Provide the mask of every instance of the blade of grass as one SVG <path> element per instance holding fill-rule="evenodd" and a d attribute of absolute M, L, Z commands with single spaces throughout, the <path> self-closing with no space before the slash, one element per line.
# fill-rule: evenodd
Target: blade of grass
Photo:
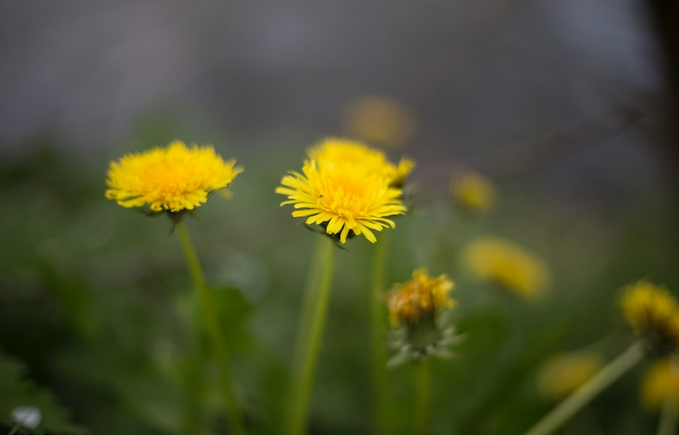
<path fill-rule="evenodd" d="M 601 392 L 635 365 L 645 356 L 645 352 L 643 342 L 637 341 L 614 360 L 600 370 L 587 382 L 562 402 L 525 433 L 525 435 L 548 435 L 557 429 Z"/>

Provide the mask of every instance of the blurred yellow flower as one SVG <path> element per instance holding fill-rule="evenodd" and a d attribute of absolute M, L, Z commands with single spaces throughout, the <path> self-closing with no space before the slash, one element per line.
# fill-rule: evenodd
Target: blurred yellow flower
<path fill-rule="evenodd" d="M 111 162 L 108 173 L 107 185 L 111 188 L 105 192 L 108 199 L 116 200 L 118 204 L 124 207 L 140 207 L 148 204 L 153 211 L 169 210 L 171 212 L 179 212 L 183 210 L 191 210 L 207 201 L 207 195 L 211 192 L 223 189 L 232 182 L 236 175 L 244 170 L 240 167 L 234 167 L 235 160 L 224 162 L 211 145 L 201 146 L 194 145 L 189 149 L 182 141 L 174 141 L 165 148 L 155 148 L 140 154 L 136 153 L 126 155 L 116 162 Z"/>
<path fill-rule="evenodd" d="M 360 142 L 345 139 L 329 138 L 324 140 L 319 144 L 311 148 L 308 152 L 310 158 L 324 164 L 335 166 L 349 166 L 357 170 L 377 174 L 386 178 L 389 185 L 396 187 L 400 187 L 415 165 L 413 161 L 403 157 L 397 167 L 388 161 L 384 153 L 378 150 L 372 149 Z"/>
<path fill-rule="evenodd" d="M 390 181 L 390 185 L 398 188 L 402 187 L 406 179 L 409 175 L 412 170 L 416 165 L 414 161 L 405 157 L 402 157 L 397 167 L 392 165 L 389 177 Z"/>
<path fill-rule="evenodd" d="M 549 272 L 545 263 L 539 258 L 510 242 L 499 238 L 481 238 L 473 241 L 466 247 L 463 255 L 465 265 L 474 276 L 483 281 L 495 283 L 510 292 L 529 300 L 535 300 L 546 291 L 549 280 Z"/>
<path fill-rule="evenodd" d="M 345 243 L 350 231 L 357 235 L 363 234 L 372 244 L 377 240 L 371 230 L 381 231 L 385 227 L 395 228 L 394 222 L 386 217 L 405 213 L 406 208 L 399 199 L 402 190 L 388 186 L 383 175 L 376 173 L 369 173 L 358 166 L 330 164 L 324 161 L 317 162 L 313 160 L 305 162 L 302 173 L 292 172 L 283 178 L 280 187 L 276 188 L 276 193 L 287 195 L 288 199 L 280 205 L 293 204 L 297 210 L 292 213 L 293 217 L 308 217 L 305 223 L 325 226 L 327 234 L 339 234 L 341 243 Z"/>
<path fill-rule="evenodd" d="M 664 403 L 668 393 L 672 392 L 677 411 L 679 411 L 679 366 L 671 367 L 671 358 L 665 358 L 665 359 L 655 362 L 645 374 L 642 381 L 641 394 L 641 400 L 643 405 L 648 409 L 652 411 L 658 411 L 662 409 Z"/>
<path fill-rule="evenodd" d="M 480 174 L 468 171 L 458 175 L 451 180 L 450 189 L 451 193 L 461 207 L 472 212 L 481 212 L 486 211 L 494 205 L 496 194 L 495 188 L 492 182 Z"/>
<path fill-rule="evenodd" d="M 586 382 L 600 369 L 604 366 L 605 362 L 602 356 L 596 352 L 573 352 L 554 355 L 545 362 L 538 372 L 537 383 L 538 390 L 541 395 L 553 401 L 559 401 L 572 393 Z"/>
<path fill-rule="evenodd" d="M 347 104 L 345 111 L 345 128 L 349 135 L 374 144 L 394 147 L 402 145 L 412 137 L 417 128 L 417 118 L 415 112 L 409 107 L 391 98 L 376 96 L 367 96 L 354 99 Z"/>
<path fill-rule="evenodd" d="M 403 284 L 396 284 L 389 294 L 388 301 L 390 323 L 395 330 L 400 324 L 411 325 L 416 325 L 425 319 L 432 319 L 438 311 L 453 308 L 455 303 L 449 296 L 449 291 L 453 289 L 454 285 L 444 274 L 434 278 L 428 276 L 424 267 L 414 271 L 410 280 Z"/>
<path fill-rule="evenodd" d="M 620 304 L 624 318 L 637 334 L 643 336 L 653 349 L 662 353 L 679 350 L 679 306 L 674 298 L 664 286 L 655 285 L 643 279 L 623 287 Z"/>

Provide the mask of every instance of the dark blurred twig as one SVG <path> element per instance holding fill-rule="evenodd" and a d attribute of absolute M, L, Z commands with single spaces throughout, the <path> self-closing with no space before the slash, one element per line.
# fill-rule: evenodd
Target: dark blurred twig
<path fill-rule="evenodd" d="M 451 161 L 440 162 L 427 168 L 419 177 L 422 182 L 431 185 L 447 185 L 451 175 L 458 171 L 470 168 L 481 172 L 498 182 L 505 181 L 548 166 L 585 148 L 593 146 L 619 133 L 641 119 L 642 113 L 634 106 L 622 106 L 606 114 L 588 121 L 574 128 L 556 133 L 544 138 L 529 142 L 512 145 Z"/>

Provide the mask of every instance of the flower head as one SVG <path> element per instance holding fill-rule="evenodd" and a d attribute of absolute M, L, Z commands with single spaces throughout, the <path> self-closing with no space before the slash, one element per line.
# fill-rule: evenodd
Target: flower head
<path fill-rule="evenodd" d="M 549 273 L 546 265 L 542 260 L 518 246 L 506 240 L 494 238 L 484 238 L 473 241 L 465 250 L 464 255 L 466 264 L 470 271 L 479 279 L 483 281 L 496 283 L 509 292 L 516 294 L 529 300 L 534 300 L 543 294 L 549 281 Z"/>
<path fill-rule="evenodd" d="M 321 164 L 332 166 L 349 167 L 356 171 L 363 171 L 385 177 L 387 184 L 393 187 L 400 187 L 415 166 L 414 161 L 403 157 L 397 166 L 392 164 L 381 151 L 373 149 L 359 142 L 344 139 L 328 138 L 310 149 L 308 153 L 310 158 Z"/>
<path fill-rule="evenodd" d="M 432 355 L 450 359 L 453 355 L 448 348 L 460 341 L 461 337 L 455 334 L 455 327 L 449 325 L 450 316 L 448 310 L 455 306 L 455 301 L 448 296 L 454 285 L 444 274 L 437 277 L 429 277 L 423 268 L 414 271 L 411 279 L 403 284 L 395 284 L 388 296 L 388 303 L 391 327 L 396 330 L 391 332 L 392 347 L 398 351 L 389 361 L 388 366 L 393 367 L 410 360 L 420 361 Z"/>
<path fill-rule="evenodd" d="M 620 304 L 624 318 L 637 334 L 645 338 L 653 351 L 660 353 L 675 351 L 679 349 L 679 306 L 676 301 L 665 287 L 653 284 L 643 279 L 623 288 Z"/>
<path fill-rule="evenodd" d="M 322 160 L 305 161 L 302 173 L 292 172 L 281 180 L 283 186 L 276 188 L 276 193 L 287 195 L 288 199 L 280 205 L 293 204 L 297 210 L 291 214 L 295 217 L 307 217 L 306 223 L 323 225 L 328 235 L 339 235 L 340 242 L 344 244 L 351 230 L 355 236 L 362 234 L 370 241 L 374 243 L 376 238 L 371 230 L 380 231 L 386 227 L 395 228 L 394 222 L 386 217 L 405 213 L 406 208 L 399 199 L 402 190 L 388 186 L 383 175 L 375 172 L 367 171 L 362 167 Z"/>
<path fill-rule="evenodd" d="M 451 180 L 450 191 L 460 206 L 469 211 L 474 212 L 483 212 L 489 209 L 494 205 L 496 193 L 495 188 L 490 180 L 475 172 L 464 172 Z"/>
<path fill-rule="evenodd" d="M 658 411 L 662 408 L 667 396 L 671 392 L 674 396 L 674 401 L 677 411 L 679 411 L 679 371 L 679 366 L 672 367 L 672 358 L 666 358 L 654 363 L 646 373 L 642 380 L 641 395 L 641 401 L 646 408 L 652 411 Z"/>
<path fill-rule="evenodd" d="M 545 397 L 554 401 L 559 401 L 572 393 L 587 382 L 598 370 L 604 366 L 605 362 L 602 356 L 596 352 L 571 352 L 573 353 L 558 354 L 553 356 L 544 363 L 538 374 L 537 384 L 539 392 Z"/>
<path fill-rule="evenodd" d="M 171 212 L 179 212 L 183 210 L 191 210 L 207 201 L 207 195 L 211 192 L 223 189 L 231 183 L 238 173 L 244 170 L 240 167 L 234 167 L 235 160 L 225 162 L 215 152 L 211 145 L 198 147 L 195 143 L 190 149 L 181 141 L 174 141 L 166 149 L 156 148 L 140 154 L 136 153 L 126 155 L 116 162 L 111 162 L 108 173 L 106 197 L 117 201 L 122 207 L 141 207 L 148 204 L 153 211 L 167 210 Z"/>
<path fill-rule="evenodd" d="M 434 278 L 428 276 L 425 269 L 421 268 L 414 271 L 411 279 L 403 284 L 398 284 L 390 291 L 388 302 L 390 317 L 390 322 L 393 328 L 397 328 L 400 324 L 409 325 L 416 324 L 425 319 L 433 317 L 440 310 L 453 308 L 455 302 L 447 295 L 454 285 L 445 274 Z"/>

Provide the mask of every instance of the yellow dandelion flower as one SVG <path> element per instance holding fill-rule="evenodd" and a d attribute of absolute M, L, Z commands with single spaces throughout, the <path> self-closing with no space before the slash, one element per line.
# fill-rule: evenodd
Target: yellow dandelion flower
<path fill-rule="evenodd" d="M 355 98 L 345 108 L 345 128 L 350 135 L 370 143 L 387 146 L 400 146 L 409 140 L 417 129 L 417 116 L 411 108 L 391 98 L 374 96 Z"/>
<path fill-rule="evenodd" d="M 148 204 L 153 211 L 169 210 L 171 213 L 194 209 L 207 201 L 207 195 L 211 192 L 223 189 L 232 182 L 236 175 L 244 170 L 240 167 L 234 167 L 235 160 L 225 162 L 215 152 L 211 145 L 198 147 L 195 143 L 190 149 L 181 141 L 176 141 L 169 144 L 167 148 L 155 148 L 140 154 L 136 153 L 126 155 L 117 162 L 111 162 L 108 174 L 107 185 L 111 188 L 105 192 L 108 199 L 116 200 L 122 207 L 140 207 Z"/>
<path fill-rule="evenodd" d="M 416 325 L 425 319 L 431 319 L 440 310 L 453 308 L 455 302 L 450 298 L 448 293 L 453 289 L 454 285 L 444 274 L 434 278 L 428 276 L 425 269 L 421 268 L 414 271 L 411 279 L 403 284 L 398 284 L 390 291 L 388 299 L 390 325 L 395 329 L 401 324 Z"/>
<path fill-rule="evenodd" d="M 676 301 L 664 286 L 655 285 L 643 279 L 623 288 L 620 303 L 623 315 L 627 322 L 634 330 L 638 334 L 644 337 L 654 349 L 663 352 L 671 351 L 679 349 L 679 306 Z"/>
<path fill-rule="evenodd" d="M 549 282 L 549 273 L 546 264 L 539 258 L 510 242 L 499 238 L 481 238 L 470 243 L 463 253 L 465 265 L 474 276 L 483 281 L 496 283 L 506 290 L 529 300 L 534 300 L 541 296 L 546 290 Z"/>
<path fill-rule="evenodd" d="M 677 411 L 679 411 L 679 367 L 671 367 L 671 358 L 666 358 L 653 364 L 643 377 L 641 389 L 641 402 L 650 411 L 657 411 L 661 410 L 667 396 L 671 392 L 674 396 L 674 401 Z"/>
<path fill-rule="evenodd" d="M 414 161 L 403 157 L 397 166 L 389 162 L 383 152 L 370 148 L 360 142 L 344 139 L 328 138 L 309 150 L 308 154 L 310 158 L 324 164 L 335 166 L 347 166 L 370 173 L 374 173 L 386 178 L 389 185 L 400 187 L 415 166 Z"/>
<path fill-rule="evenodd" d="M 587 382 L 590 378 L 604 366 L 605 362 L 603 356 L 596 352 L 573 352 L 571 353 L 564 353 L 555 355 L 548 359 L 539 370 L 537 381 L 538 390 L 542 396 L 554 401 L 559 401 L 572 393 Z"/>
<path fill-rule="evenodd" d="M 492 182 L 480 174 L 473 172 L 464 172 L 451 180 L 450 190 L 452 195 L 456 200 L 464 209 L 474 212 L 484 212 L 491 208 L 495 202 L 496 193 L 495 188 Z"/>
<path fill-rule="evenodd" d="M 346 165 L 336 165 L 312 161 L 305 161 L 302 173 L 292 172 L 283 178 L 275 193 L 287 195 L 288 199 L 280 205 L 293 204 L 297 210 L 292 213 L 293 217 L 308 217 L 305 223 L 325 226 L 327 233 L 333 235 L 339 234 L 341 243 L 345 243 L 350 231 L 357 235 L 363 234 L 372 244 L 377 240 L 371 230 L 380 231 L 386 227 L 395 228 L 395 223 L 388 216 L 404 214 L 406 209 L 399 199 L 402 190 L 389 187 L 386 183 L 384 177 L 376 173 L 368 173 L 360 168 Z"/>

